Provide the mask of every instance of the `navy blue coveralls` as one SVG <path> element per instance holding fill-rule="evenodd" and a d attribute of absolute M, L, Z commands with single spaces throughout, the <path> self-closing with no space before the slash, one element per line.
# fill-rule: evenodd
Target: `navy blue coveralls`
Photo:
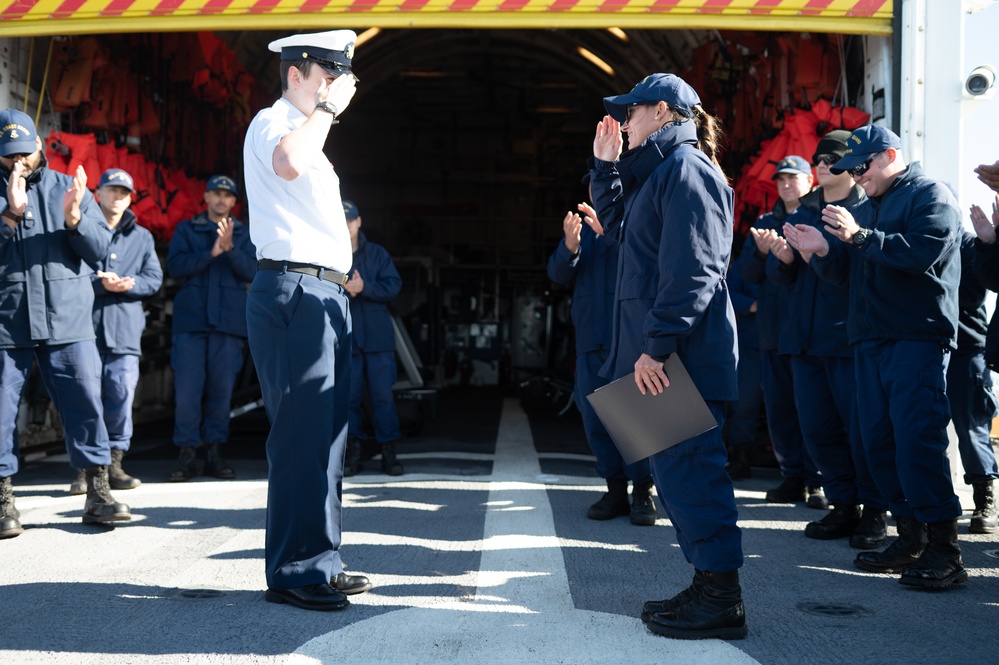
<path fill-rule="evenodd" d="M 782 476 L 786 478 L 802 478 L 810 489 L 823 486 L 818 470 L 804 446 L 799 417 L 794 401 L 792 371 L 789 357 L 778 352 L 779 329 L 787 317 L 789 288 L 766 278 L 767 255 L 759 252 L 752 234 L 748 234 L 735 267 L 746 282 L 759 285 L 759 295 L 756 317 L 760 352 L 761 380 L 769 435 Z M 782 200 L 778 199 L 772 212 L 762 215 L 753 226 L 761 230 L 780 230 L 789 217 Z"/>
<path fill-rule="evenodd" d="M 760 407 L 763 400 L 759 339 L 755 312 L 750 311 L 753 304 L 759 301 L 759 285 L 745 282 L 739 270 L 731 270 L 725 275 L 736 316 L 739 360 L 738 367 L 738 398 L 729 405 L 727 444 L 733 448 L 747 448 L 755 445 L 758 439 L 758 428 L 760 417 Z"/>
<path fill-rule="evenodd" d="M 989 263 L 983 255 L 987 247 L 972 234 L 964 230 L 961 243 L 961 279 L 959 289 L 959 310 L 957 348 L 952 354 L 948 367 L 946 392 L 950 403 L 952 419 L 959 446 L 959 452 L 964 470 L 964 483 L 971 484 L 986 482 L 999 477 L 999 470 L 991 441 L 991 421 L 999 412 L 999 405 L 994 394 L 991 372 L 986 366 L 987 313 L 985 308 L 986 286 L 976 263 Z"/>
<path fill-rule="evenodd" d="M 549 259 L 547 266 L 548 276 L 554 283 L 573 287 L 571 315 L 575 331 L 576 362 L 574 388 L 575 403 L 580 412 L 588 442 L 595 457 L 597 474 L 604 479 L 630 480 L 636 484 L 647 483 L 652 479 L 648 459 L 631 464 L 626 464 L 606 429 L 585 397 L 608 383 L 599 374 L 599 370 L 607 360 L 611 338 L 610 316 L 613 310 L 614 289 L 618 263 L 618 243 L 616 238 L 598 234 L 584 222 L 580 234 L 580 243 L 576 254 L 569 253 L 563 237 Z"/>
<path fill-rule="evenodd" d="M 174 299 L 172 329 L 172 364 L 175 387 L 175 425 L 173 439 L 176 446 L 196 446 L 205 443 L 223 443 L 228 440 L 231 399 L 236 377 L 244 363 L 243 351 L 247 334 L 245 282 L 251 281 L 256 271 L 256 251 L 250 240 L 248 226 L 235 219 L 232 250 L 215 257 L 211 257 L 211 250 L 217 238 L 217 225 L 203 212 L 178 225 L 171 240 L 167 260 L 167 271 L 174 279 L 185 279 Z"/>
<path fill-rule="evenodd" d="M 365 386 L 371 399 L 373 426 L 376 442 L 389 443 L 400 438 L 399 423 L 392 389 L 397 377 L 394 328 L 388 306 L 401 290 L 402 280 L 387 250 L 380 245 L 368 241 L 362 231 L 358 231 L 358 248 L 353 254 L 352 275 L 359 272 L 365 287 L 357 296 L 349 297 L 352 323 L 352 371 L 348 436 L 363 439 L 362 422 L 362 405 Z"/>
<path fill-rule="evenodd" d="M 656 360 L 677 353 L 720 426 L 650 457 L 652 476 L 665 511 L 675 528 L 679 544 L 687 561 L 701 571 L 732 571 L 741 567 L 743 558 L 733 486 L 725 470 L 727 455 L 721 431 L 725 415 L 725 403 L 737 397 L 737 348 L 735 318 L 725 281 L 732 241 L 733 192 L 720 172 L 696 146 L 696 125 L 691 121 L 667 125 L 613 163 L 594 160 L 595 168 L 591 170 L 591 194 L 598 217 L 612 227 L 620 224 L 620 251 L 613 318 L 611 353 L 601 373 L 611 380 L 634 373 L 634 364 L 644 352 Z"/>
<path fill-rule="evenodd" d="M 848 335 L 854 348 L 857 383 L 857 411 L 868 463 L 877 486 L 895 516 L 927 523 L 955 520 L 962 512 L 953 488 L 946 451 L 949 443 L 946 428 L 951 416 L 944 385 L 949 352 L 956 347 L 960 270 L 960 214 L 947 187 L 924 176 L 920 163 L 914 162 L 896 178 L 882 197 L 870 198 L 852 211 L 856 222 L 871 231 L 861 248 L 837 240 L 825 257 L 813 256 L 811 263 L 819 276 L 840 283 L 849 282 L 850 296 Z"/>
<path fill-rule="evenodd" d="M 139 374 L 139 358 L 141 354 L 141 337 L 146 321 L 141 300 L 155 294 L 162 284 L 163 273 L 155 248 L 154 240 L 149 231 L 137 225 L 135 215 L 127 209 L 114 229 L 111 244 L 105 257 L 96 266 L 97 270 L 134 278 L 135 285 L 126 292 L 108 292 L 103 286 L 102 279 L 95 274 L 91 276 L 94 293 L 93 323 L 102 365 L 102 398 L 104 419 L 107 429 L 111 448 L 127 451 L 130 446 L 132 431 L 132 407 Z"/>
<path fill-rule="evenodd" d="M 73 185 L 72 177 L 40 167 L 26 179 L 28 205 L 16 229 L 0 222 L 0 417 L 0 478 L 12 476 L 18 469 L 17 417 L 21 393 L 33 361 L 37 360 L 44 384 L 61 418 L 71 466 L 78 469 L 110 464 L 110 450 L 100 402 L 101 370 L 92 321 L 94 293 L 90 283 L 91 265 L 105 256 L 112 235 L 93 196 L 86 192 L 80 205 L 81 219 L 75 230 L 65 229 L 64 195 Z M 6 208 L 9 173 L 3 173 L 0 191 L 0 209 Z"/>
<path fill-rule="evenodd" d="M 887 508 L 872 478 L 863 448 L 855 407 L 856 379 L 853 356 L 846 333 L 849 308 L 849 290 L 847 286 L 821 280 L 796 251 L 794 262 L 787 265 L 771 254 L 767 261 L 767 274 L 772 281 L 789 289 L 785 319 L 779 332 L 778 353 L 790 358 L 794 391 L 794 399 L 806 448 L 821 473 L 824 490 L 831 504 L 842 506 L 862 504 L 876 510 Z M 829 243 L 840 242 L 825 230 L 820 214 L 826 203 L 823 188 L 816 188 L 801 198 L 792 223 L 810 225 L 822 231 Z M 852 210 L 867 198 L 862 189 L 855 185 L 847 199 L 831 203 Z"/>

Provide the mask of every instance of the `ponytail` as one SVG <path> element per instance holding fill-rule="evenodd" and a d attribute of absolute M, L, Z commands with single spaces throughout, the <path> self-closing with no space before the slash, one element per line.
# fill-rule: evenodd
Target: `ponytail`
<path fill-rule="evenodd" d="M 708 114 L 700 104 L 693 106 L 693 118 L 696 124 L 698 139 L 697 148 L 703 152 L 712 162 L 724 178 L 725 176 L 719 160 L 721 149 L 721 141 L 723 137 L 723 133 L 720 127 L 720 122 L 713 116 Z"/>

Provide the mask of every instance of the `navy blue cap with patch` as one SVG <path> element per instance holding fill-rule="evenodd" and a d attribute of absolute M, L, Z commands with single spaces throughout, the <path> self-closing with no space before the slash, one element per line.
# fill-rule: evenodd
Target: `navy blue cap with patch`
<path fill-rule="evenodd" d="M 830 169 L 833 174 L 837 174 L 848 171 L 865 162 L 870 157 L 891 148 L 896 149 L 901 149 L 901 139 L 891 131 L 878 125 L 869 125 L 855 129 L 846 140 L 847 148 L 844 154 Z"/>
<path fill-rule="evenodd" d="M 343 209 L 346 219 L 351 220 L 358 218 L 360 215 L 359 211 L 356 205 L 351 201 L 345 199 L 342 201 Z"/>
<path fill-rule="evenodd" d="M 235 195 L 238 193 L 238 187 L 236 182 L 231 178 L 225 175 L 213 175 L 207 182 L 206 191 L 220 190 L 229 192 Z"/>
<path fill-rule="evenodd" d="M 681 78 L 671 73 L 656 73 L 646 77 L 628 93 L 604 98 L 604 105 L 609 115 L 620 123 L 625 121 L 627 107 L 652 104 L 662 101 L 689 118 L 693 115 L 693 107 L 701 103 L 699 97 L 692 87 Z"/>
<path fill-rule="evenodd" d="M 354 52 L 354 45 L 357 39 L 355 32 L 351 30 L 334 30 L 324 32 L 294 35 L 273 41 L 268 46 L 269 50 L 280 53 L 282 61 L 293 60 L 304 60 L 316 62 L 328 73 L 338 76 L 351 72 L 351 64 Z"/>
<path fill-rule="evenodd" d="M 783 173 L 800 174 L 806 174 L 810 175 L 812 173 L 810 164 L 802 157 L 795 155 L 788 155 L 777 164 L 776 170 L 771 179 L 776 180 L 779 174 Z"/>
<path fill-rule="evenodd" d="M 37 139 L 37 132 L 33 121 L 28 115 L 15 109 L 6 109 L 0 112 L 0 156 L 6 157 L 17 154 L 32 154 L 38 150 Z"/>
<path fill-rule="evenodd" d="M 124 170 L 116 168 L 112 168 L 107 170 L 102 174 L 98 184 L 98 188 L 110 185 L 123 187 L 134 193 L 135 192 L 133 178 Z"/>

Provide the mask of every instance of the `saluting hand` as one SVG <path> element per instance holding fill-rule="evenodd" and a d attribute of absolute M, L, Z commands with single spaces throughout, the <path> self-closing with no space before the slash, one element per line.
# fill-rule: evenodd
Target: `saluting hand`
<path fill-rule="evenodd" d="M 316 105 L 326 100 L 336 107 L 338 115 L 343 113 L 347 107 L 356 92 L 356 79 L 354 76 L 345 74 L 338 77 L 329 83 L 324 79 L 321 83 L 315 95 Z"/>
<path fill-rule="evenodd" d="M 635 364 L 635 368 L 634 377 L 641 394 L 645 395 L 647 389 L 651 391 L 653 395 L 657 395 L 670 385 L 669 379 L 665 373 L 663 363 L 656 360 L 647 354 L 643 353 Z"/>
<path fill-rule="evenodd" d="M 363 278 L 358 270 L 355 270 L 344 286 L 345 289 L 351 297 L 355 297 L 363 291 L 364 287 L 364 282 Z"/>
<path fill-rule="evenodd" d="M 996 227 L 999 227 L 999 195 L 998 193 L 992 206 L 992 216 L 991 221 L 987 218 L 985 213 L 978 205 L 974 204 L 971 207 L 970 215 L 978 239 L 985 244 L 995 244 L 997 237 Z"/>
<path fill-rule="evenodd" d="M 593 153 L 595 157 L 603 161 L 612 162 L 617 161 L 623 148 L 623 139 L 621 135 L 620 124 L 607 114 L 597 125 L 593 145 Z"/>
<path fill-rule="evenodd" d="M 12 213 L 18 216 L 22 216 L 27 208 L 28 200 L 26 189 L 26 181 L 23 175 L 25 167 L 22 161 L 15 161 L 11 170 L 11 175 L 8 183 L 7 194 L 8 206 Z"/>
<path fill-rule="evenodd" d="M 63 202 L 66 228 L 73 229 L 78 225 L 82 217 L 80 208 L 84 195 L 87 191 L 87 175 L 82 165 L 78 166 L 71 187 L 66 191 Z"/>
<path fill-rule="evenodd" d="M 602 225 L 594 209 L 588 203 L 582 202 L 577 205 L 577 209 L 584 215 L 582 217 L 586 224 L 591 227 L 596 234 L 602 236 L 604 233 Z"/>

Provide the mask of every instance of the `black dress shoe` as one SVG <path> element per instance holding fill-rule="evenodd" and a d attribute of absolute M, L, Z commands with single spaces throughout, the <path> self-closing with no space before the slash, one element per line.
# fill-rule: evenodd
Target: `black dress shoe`
<path fill-rule="evenodd" d="M 347 608 L 350 604 L 345 595 L 328 584 L 314 584 L 292 589 L 267 589 L 265 593 L 265 601 L 276 603 L 286 603 L 306 610 L 329 611 L 341 610 Z"/>
<path fill-rule="evenodd" d="M 368 591 L 372 586 L 368 578 L 364 576 L 356 576 L 348 575 L 343 571 L 331 579 L 331 585 L 337 590 L 346 595 L 354 595 Z"/>

